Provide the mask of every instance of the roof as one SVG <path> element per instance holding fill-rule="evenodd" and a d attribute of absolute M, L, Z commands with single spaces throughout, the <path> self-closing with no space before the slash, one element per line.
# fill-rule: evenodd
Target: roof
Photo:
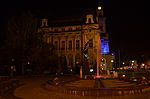
<path fill-rule="evenodd" d="M 70 16 L 68 12 L 68 14 L 65 15 L 67 16 L 62 15 L 64 16 L 59 15 L 61 16 L 56 15 L 52 15 L 48 16 L 50 15 L 40 17 L 39 20 L 39 27 L 41 23 L 41 19 L 45 18 L 48 19 L 48 26 L 50 27 L 54 27 L 65 26 L 80 25 L 85 24 L 86 20 L 86 15 L 91 14 L 95 15 L 94 16 L 93 19 L 94 17 L 94 21 L 96 24 L 96 10 L 94 9 L 88 9 L 84 11 L 79 11 L 77 14 L 77 12 L 72 14 L 71 12 Z"/>
<path fill-rule="evenodd" d="M 58 26 L 62 26 L 75 25 L 83 24 L 85 21 L 85 16 L 64 16 L 66 17 L 62 17 L 50 18 L 48 20 L 48 25 L 51 27 L 55 26 L 53 27 Z"/>

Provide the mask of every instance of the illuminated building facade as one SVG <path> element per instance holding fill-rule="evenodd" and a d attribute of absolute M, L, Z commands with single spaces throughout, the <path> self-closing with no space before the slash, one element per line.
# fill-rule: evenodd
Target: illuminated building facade
<path fill-rule="evenodd" d="M 54 45 L 56 52 L 58 56 L 62 56 L 66 58 L 68 68 L 75 68 L 77 64 L 82 64 L 83 53 L 83 49 L 86 43 L 88 42 L 89 44 L 88 52 L 89 60 L 88 58 L 89 68 L 92 68 L 97 65 L 101 65 L 102 54 L 110 53 L 109 52 L 108 41 L 106 40 L 102 40 L 101 35 L 102 34 L 106 32 L 105 19 L 105 17 L 103 17 L 103 11 L 102 7 L 97 7 L 99 8 L 95 10 L 91 9 L 82 15 L 78 16 L 51 18 L 42 18 L 40 22 L 40 27 L 38 28 L 38 32 L 43 33 L 44 42 L 51 43 Z M 101 47 L 101 40 L 102 42 L 102 50 Z"/>

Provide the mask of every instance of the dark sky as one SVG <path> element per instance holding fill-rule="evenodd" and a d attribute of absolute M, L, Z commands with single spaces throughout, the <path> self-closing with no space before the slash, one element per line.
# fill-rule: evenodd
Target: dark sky
<path fill-rule="evenodd" d="M 138 58 L 150 59 L 150 41 L 149 37 L 150 32 L 149 27 L 149 21 L 150 21 L 149 17 L 150 17 L 148 9 L 148 1 L 130 0 L 103 0 L 103 1 L 104 9 L 105 7 L 104 13 L 107 18 L 107 31 L 110 35 L 110 44 L 111 50 L 117 52 L 119 48 L 119 51 L 120 49 L 122 59 L 140 59 Z M 8 3 L 7 1 L 1 3 L 0 8 L 1 15 L 0 18 L 0 36 L 1 42 L 3 38 L 4 40 L 4 32 L 3 32 L 6 26 L 6 20 L 8 16 L 15 15 L 23 11 L 28 10 L 28 9 L 33 11 L 36 13 L 43 12 L 47 12 L 50 14 L 62 15 L 65 13 L 79 12 L 84 9 L 89 8 L 96 8 L 98 4 L 98 1 L 102 1 L 102 0 L 53 0 L 55 1 L 49 0 L 44 0 L 38 1 L 40 0 L 33 1 L 25 0 L 27 1 L 20 0 L 16 1 L 12 0 L 12 1 Z"/>

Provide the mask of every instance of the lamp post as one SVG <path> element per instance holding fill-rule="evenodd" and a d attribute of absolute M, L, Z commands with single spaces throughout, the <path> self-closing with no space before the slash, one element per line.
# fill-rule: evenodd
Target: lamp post
<path fill-rule="evenodd" d="M 115 66 L 114 67 L 115 63 L 114 59 L 111 60 L 112 66 L 113 69 Z"/>
<path fill-rule="evenodd" d="M 11 70 L 10 76 L 13 77 L 13 73 L 15 66 L 14 68 L 14 63 L 15 59 L 12 58 L 11 62 L 12 60 L 12 64 L 10 68 Z"/>
<path fill-rule="evenodd" d="M 120 57 L 120 49 L 118 49 L 118 55 L 119 67 L 120 69 L 120 63 L 121 65 L 120 60 L 121 60 Z"/>

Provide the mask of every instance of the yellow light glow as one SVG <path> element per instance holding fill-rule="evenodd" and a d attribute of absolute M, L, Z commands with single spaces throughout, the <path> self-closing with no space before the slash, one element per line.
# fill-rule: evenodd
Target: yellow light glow
<path fill-rule="evenodd" d="M 98 10 L 101 10 L 103 8 L 100 6 L 99 5 Z"/>
<path fill-rule="evenodd" d="M 144 62 L 142 65 L 143 66 L 145 66 Z"/>
<path fill-rule="evenodd" d="M 112 64 L 114 61 L 115 60 L 111 60 Z"/>

